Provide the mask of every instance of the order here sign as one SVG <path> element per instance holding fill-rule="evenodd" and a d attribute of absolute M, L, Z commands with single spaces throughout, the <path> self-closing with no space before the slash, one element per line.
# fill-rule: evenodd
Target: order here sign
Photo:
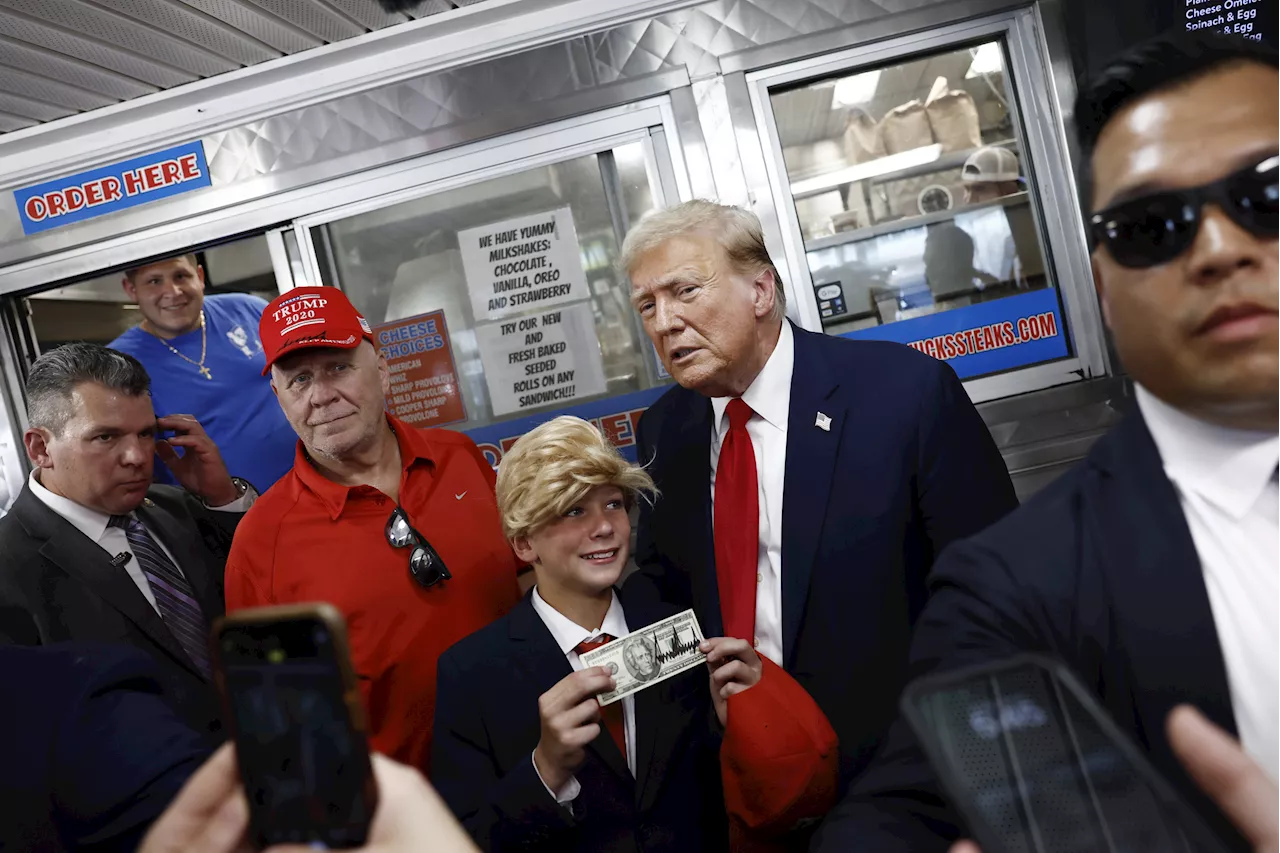
<path fill-rule="evenodd" d="M 208 186 L 211 182 L 202 143 L 195 141 L 109 166 L 56 179 L 13 191 L 24 233 L 29 235 L 104 215 Z"/>

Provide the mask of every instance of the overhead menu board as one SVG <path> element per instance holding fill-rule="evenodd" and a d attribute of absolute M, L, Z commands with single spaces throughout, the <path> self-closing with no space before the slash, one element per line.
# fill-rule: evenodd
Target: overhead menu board
<path fill-rule="evenodd" d="M 457 232 L 466 280 L 472 299 L 474 315 L 477 321 L 492 320 L 532 310 L 539 310 L 588 298 L 589 294 L 570 208 L 566 207 L 517 218 Z"/>
<path fill-rule="evenodd" d="M 1178 0 L 1178 8 L 1185 8 L 1185 28 L 1189 31 L 1206 30 L 1231 35 L 1236 35 L 1276 45 L 1276 0 Z"/>
<path fill-rule="evenodd" d="M 600 349 L 590 303 L 583 303 L 479 326 L 475 330 L 493 410 L 495 416 L 536 409 L 552 404 L 565 404 L 604 393 L 607 389 Z"/>

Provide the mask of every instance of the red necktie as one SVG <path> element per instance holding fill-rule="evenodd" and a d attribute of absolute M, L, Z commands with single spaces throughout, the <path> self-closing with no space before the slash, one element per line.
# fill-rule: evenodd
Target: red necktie
<path fill-rule="evenodd" d="M 622 755 L 625 764 L 627 760 L 627 751 L 626 747 L 625 724 L 622 700 L 601 707 L 601 714 L 605 727 L 614 741 Z M 573 650 L 579 655 L 598 648 L 616 639 L 608 634 L 601 634 L 599 639 L 582 641 Z"/>
<path fill-rule="evenodd" d="M 738 397 L 728 403 L 727 410 L 730 426 L 721 446 L 715 480 L 713 526 L 717 581 L 725 635 L 754 642 L 759 521 L 757 474 L 754 451 L 746 426 L 753 413 L 752 409 Z"/>

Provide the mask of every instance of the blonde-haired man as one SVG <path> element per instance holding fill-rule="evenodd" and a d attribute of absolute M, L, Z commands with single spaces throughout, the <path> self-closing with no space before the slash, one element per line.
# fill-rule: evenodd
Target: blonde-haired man
<path fill-rule="evenodd" d="M 642 469 L 625 461 L 593 425 L 568 416 L 554 419 L 522 437 L 500 464 L 496 490 L 503 526 L 517 555 L 533 566 L 538 582 L 510 614 L 453 646 L 439 660 L 432 781 L 482 849 L 570 851 L 641 849 L 648 851 L 726 850 L 728 835 L 718 767 L 718 737 L 710 730 L 713 706 L 723 726 L 727 698 L 753 686 L 760 678 L 761 662 L 745 641 L 721 637 L 702 642 L 711 676 L 692 669 L 602 708 L 594 697 L 615 685 L 605 667 L 582 668 L 578 654 L 673 613 L 669 610 L 624 607 L 614 587 L 629 556 L 629 505 L 654 495 L 652 480 Z"/>
<path fill-rule="evenodd" d="M 766 657 L 793 674 L 823 709 L 839 736 L 843 783 L 861 771 L 891 720 L 903 685 L 911 628 L 925 601 L 925 579 L 938 553 L 951 542 L 978 532 L 1017 505 L 1004 462 L 959 380 L 947 365 L 899 344 L 850 340 L 806 332 L 785 319 L 782 283 L 767 250 L 758 219 L 750 211 L 694 200 L 643 219 L 624 242 L 623 263 L 632 283 L 632 302 L 664 364 L 678 384 L 654 404 L 639 422 L 637 450 L 665 496 L 651 508 L 642 506 L 636 558 L 640 568 L 627 582 L 628 602 L 650 596 L 675 607 L 693 607 L 706 632 L 747 639 Z"/>

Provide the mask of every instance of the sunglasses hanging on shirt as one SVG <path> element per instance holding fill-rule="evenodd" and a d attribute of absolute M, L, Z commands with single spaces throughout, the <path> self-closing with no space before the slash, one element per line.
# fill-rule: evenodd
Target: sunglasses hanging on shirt
<path fill-rule="evenodd" d="M 385 529 L 386 540 L 393 548 L 400 549 L 412 547 L 409 560 L 409 566 L 412 577 L 422 588 L 429 588 L 452 577 L 440 556 L 425 538 L 410 523 L 406 514 L 398 505 L 393 511 L 387 522 Z"/>
<path fill-rule="evenodd" d="M 1119 265 L 1136 269 L 1148 268 L 1169 262 L 1191 247 L 1202 223 L 1204 205 L 1214 203 L 1238 226 L 1258 237 L 1274 239 L 1277 235 L 1277 211 L 1280 192 L 1276 183 L 1280 156 L 1273 154 L 1220 180 L 1201 186 L 1154 193 L 1124 202 L 1094 214 L 1091 218 L 1091 231 L 1095 244 L 1104 246 Z"/>

